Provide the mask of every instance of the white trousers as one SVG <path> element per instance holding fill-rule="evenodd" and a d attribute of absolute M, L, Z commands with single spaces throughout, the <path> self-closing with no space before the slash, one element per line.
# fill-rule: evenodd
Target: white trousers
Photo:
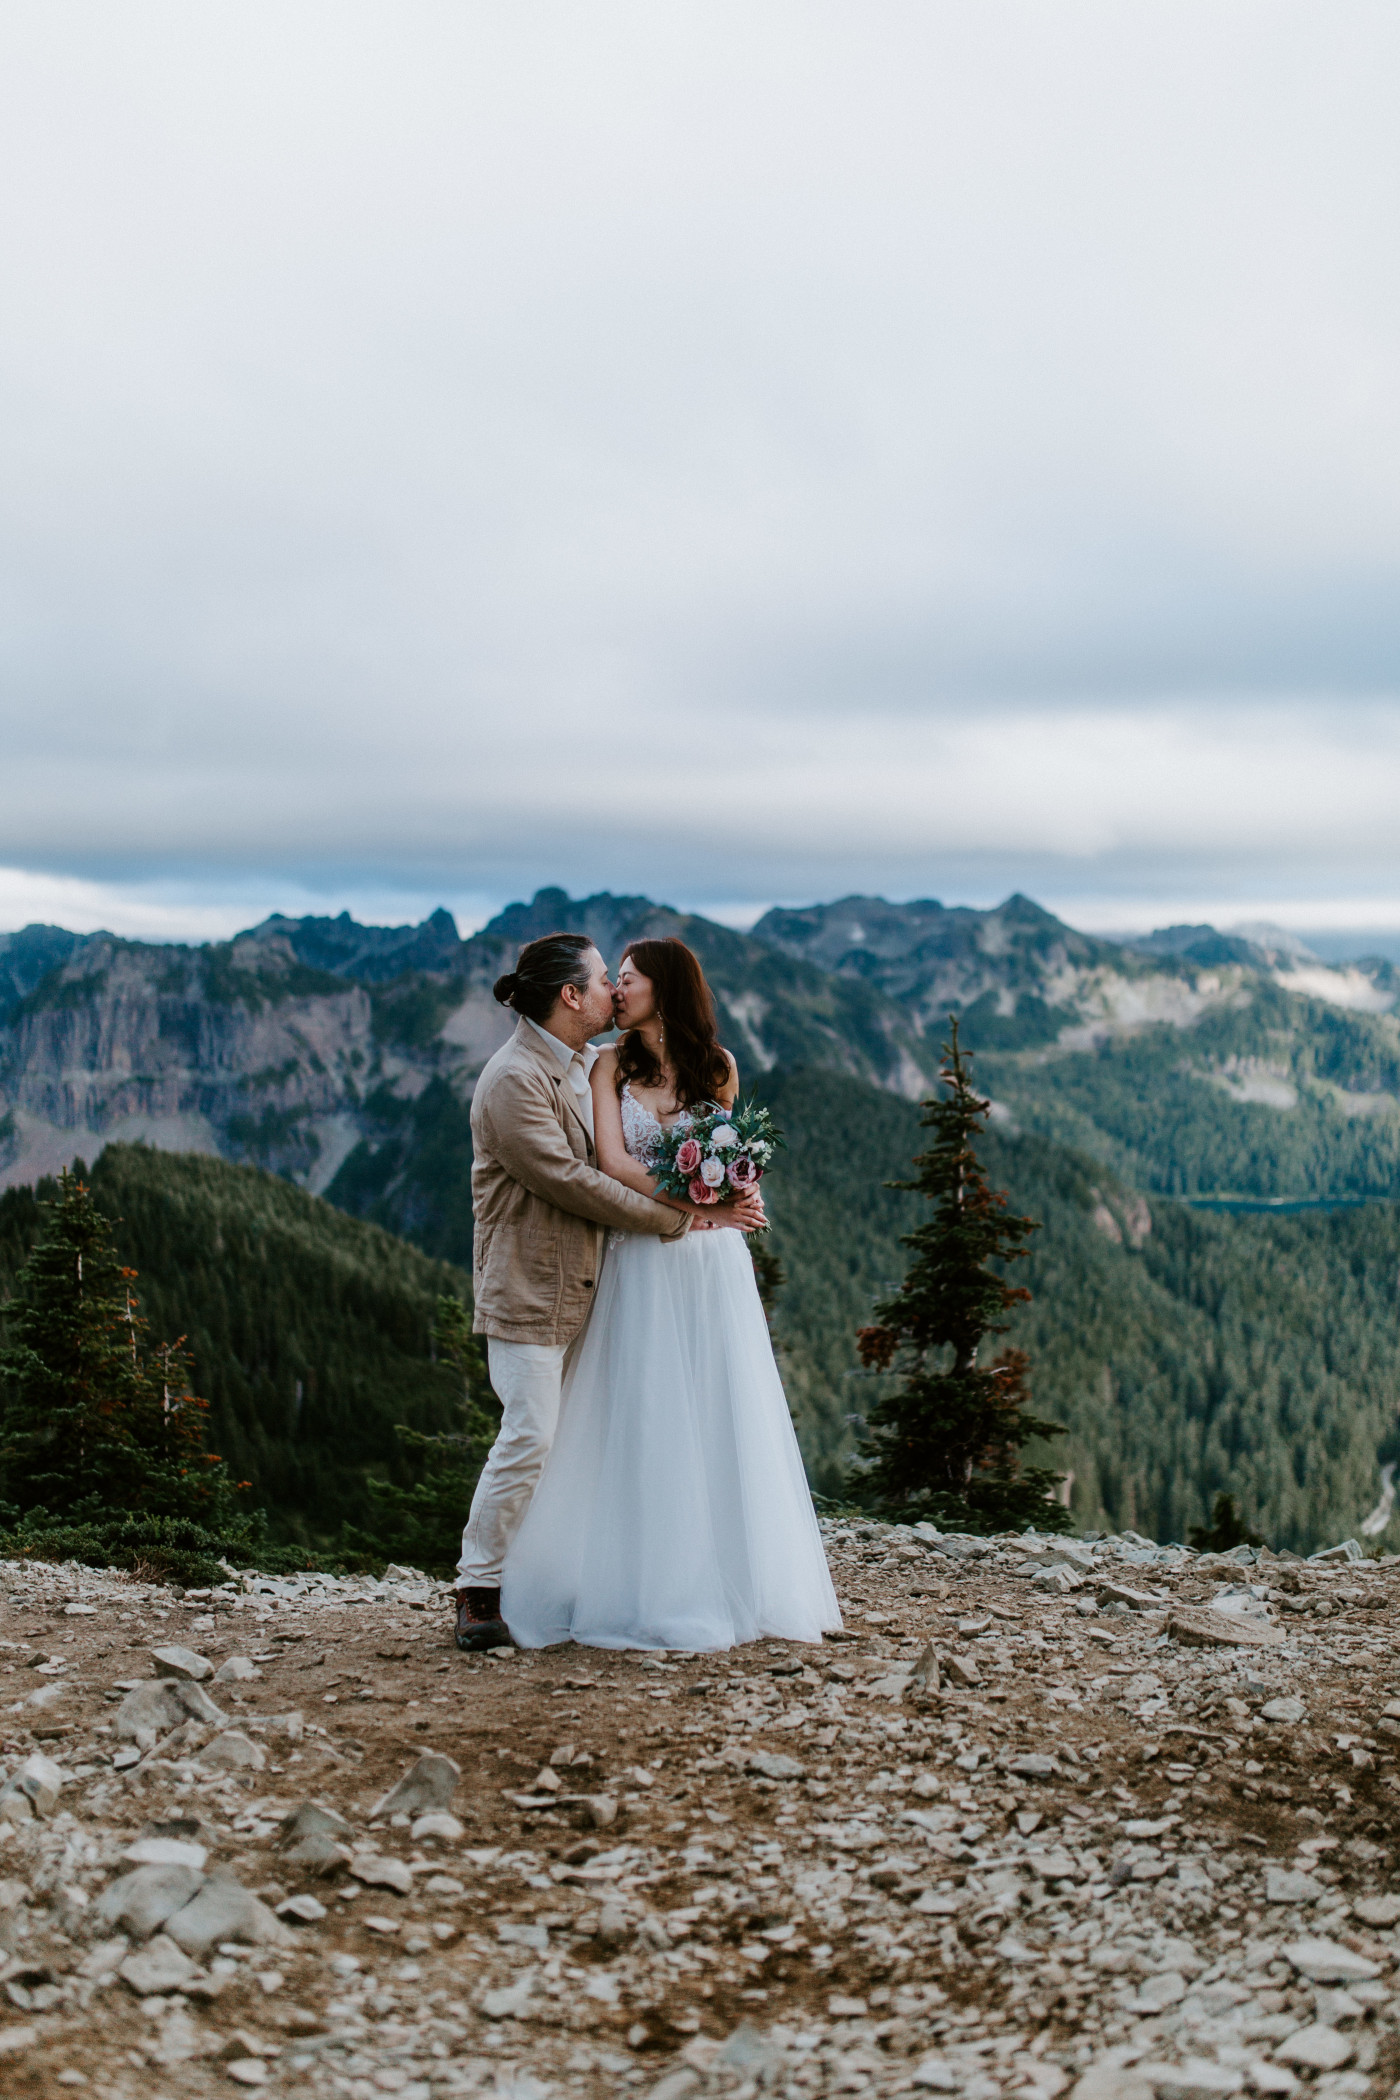
<path fill-rule="evenodd" d="M 529 1505 L 557 1429 L 565 1361 L 574 1346 L 516 1343 L 487 1337 L 488 1367 L 492 1386 L 502 1405 L 502 1424 L 478 1480 L 464 1532 L 456 1581 L 458 1588 L 499 1588 L 504 1557 Z"/>

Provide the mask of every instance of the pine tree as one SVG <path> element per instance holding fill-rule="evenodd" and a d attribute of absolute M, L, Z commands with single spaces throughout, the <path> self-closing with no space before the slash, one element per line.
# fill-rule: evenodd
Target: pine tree
<path fill-rule="evenodd" d="M 1029 1439 L 1063 1434 L 1060 1426 L 1027 1415 L 1029 1362 L 1023 1351 L 1005 1348 L 989 1365 L 979 1361 L 985 1340 L 1008 1331 L 1004 1313 L 1031 1294 L 1005 1281 L 1004 1265 L 1027 1257 L 1025 1242 L 1038 1227 L 1033 1219 L 1008 1213 L 1005 1196 L 991 1190 L 973 1147 L 991 1106 L 974 1091 L 952 1016 L 940 1076 L 943 1093 L 924 1102 L 923 1125 L 934 1133 L 930 1149 L 914 1158 L 918 1179 L 889 1184 L 924 1195 L 934 1206 L 933 1216 L 903 1239 L 914 1255 L 899 1293 L 876 1307 L 878 1324 L 861 1329 L 856 1340 L 866 1369 L 901 1372 L 901 1385 L 871 1409 L 852 1487 L 862 1500 L 905 1519 L 928 1518 L 944 1526 L 986 1533 L 1033 1523 L 1043 1530 L 1067 1527 L 1067 1512 L 1049 1497 L 1059 1477 L 1047 1468 L 1022 1466 L 1019 1453 Z"/>
<path fill-rule="evenodd" d="M 137 1272 L 120 1264 L 112 1246 L 112 1226 L 81 1177 L 64 1170 L 46 1230 L 20 1274 L 18 1297 L 2 1309 L 9 1324 L 10 1344 L 0 1355 L 0 1460 L 8 1505 L 17 1513 L 43 1512 L 61 1518 L 148 1515 L 220 1522 L 229 1514 L 233 1488 L 218 1457 L 203 1450 L 207 1404 L 192 1393 L 189 1363 L 181 1341 L 146 1354 L 146 1329 L 133 1288 Z"/>
<path fill-rule="evenodd" d="M 1237 1511 L 1234 1495 L 1223 1491 L 1215 1495 L 1209 1526 L 1192 1526 L 1188 1533 L 1188 1543 L 1197 1552 L 1228 1552 L 1243 1543 L 1256 1548 L 1265 1545 L 1263 1537 L 1248 1528 Z"/>

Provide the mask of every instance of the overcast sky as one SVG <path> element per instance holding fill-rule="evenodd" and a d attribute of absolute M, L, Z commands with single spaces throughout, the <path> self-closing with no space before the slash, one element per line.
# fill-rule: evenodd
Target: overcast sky
<path fill-rule="evenodd" d="M 1100 927 L 1232 914 L 1304 925 L 1400 925 L 1400 11 L 1386 5 L 1239 0 L 714 4 L 256 0 L 11 0 L 0 20 L 0 865 L 0 925 L 40 918 L 164 934 L 225 932 L 276 905 L 411 917 L 444 900 L 466 921 L 543 883 L 636 890 L 727 911 L 861 890 L 988 903 L 1019 887 Z"/>

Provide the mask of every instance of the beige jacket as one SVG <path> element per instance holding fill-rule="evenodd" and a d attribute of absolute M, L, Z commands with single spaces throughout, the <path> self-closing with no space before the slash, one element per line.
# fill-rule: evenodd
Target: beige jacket
<path fill-rule="evenodd" d="M 563 1065 L 522 1019 L 511 1039 L 492 1057 L 479 1079 L 472 1102 L 475 1330 L 500 1340 L 567 1345 L 581 1329 L 589 1312 L 603 1254 L 605 1228 L 679 1239 L 689 1228 L 689 1216 L 631 1190 L 596 1169 L 593 1142 L 574 1103 Z"/>

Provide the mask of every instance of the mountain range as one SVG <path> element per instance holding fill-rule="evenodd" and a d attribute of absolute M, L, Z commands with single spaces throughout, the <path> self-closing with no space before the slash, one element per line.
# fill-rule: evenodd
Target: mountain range
<path fill-rule="evenodd" d="M 1128 943 L 1081 935 L 1021 895 L 990 911 L 862 897 L 764 915 L 747 935 L 634 895 L 574 898 L 547 888 L 463 940 L 443 909 L 415 927 L 363 927 L 348 917 L 273 917 L 229 942 L 189 948 L 37 926 L 0 937 L 0 1182 L 29 1181 L 103 1139 L 134 1140 L 264 1165 L 333 1200 L 429 1237 L 435 1254 L 465 1256 L 452 1190 L 474 1078 L 512 1025 L 489 989 L 523 941 L 557 926 L 589 932 L 610 961 L 638 934 L 677 933 L 698 950 L 716 994 L 723 1034 L 747 1074 L 809 1066 L 847 1073 L 910 1100 L 926 1092 L 952 1010 L 1007 1123 L 1077 1144 L 1145 1187 L 1191 1196 L 1297 1200 L 1389 1193 L 1400 1169 L 1400 973 L 1386 960 L 1326 966 L 1286 937 L 1221 935 L 1208 927 L 1177 927 Z"/>
<path fill-rule="evenodd" d="M 348 917 L 272 918 L 227 943 L 181 948 L 35 926 L 0 938 L 0 1181 L 29 1185 L 72 1158 L 131 1143 L 264 1169 L 443 1262 L 470 1265 L 470 1097 L 477 1074 L 514 1023 L 490 992 L 524 940 L 559 926 L 590 933 L 611 963 L 636 935 L 676 933 L 697 948 L 716 994 L 723 1036 L 787 1133 L 788 1149 L 770 1185 L 774 1246 L 788 1274 L 774 1320 L 786 1383 L 814 1481 L 832 1492 L 863 1401 L 852 1333 L 902 1270 L 912 1199 L 889 1191 L 919 1144 L 917 1101 L 928 1093 L 953 1011 L 994 1106 L 989 1160 L 1014 1201 L 1043 1219 L 1016 1338 L 1033 1345 L 1036 1410 L 1068 1424 L 1069 1437 L 1040 1455 L 1071 1473 L 1079 1519 L 1181 1532 L 1228 1485 L 1279 1543 L 1306 1544 L 1338 1524 L 1356 1527 L 1377 1490 L 1378 1459 L 1399 1459 L 1392 1341 L 1400 1235 L 1400 973 L 1382 959 L 1329 967 L 1284 935 L 1177 926 L 1131 942 L 1084 936 L 1020 895 L 989 911 L 862 898 L 767 914 L 746 934 L 643 898 L 542 891 L 463 940 L 445 910 L 412 927 L 366 927 Z M 264 1375 L 239 1361 L 205 1381 L 232 1397 Z M 161 1255 L 162 1302 L 182 1326 L 180 1264 Z M 229 1396 L 225 1442 L 254 1436 Z M 1265 1212 L 1249 1218 L 1193 1215 L 1211 1208 Z"/>

